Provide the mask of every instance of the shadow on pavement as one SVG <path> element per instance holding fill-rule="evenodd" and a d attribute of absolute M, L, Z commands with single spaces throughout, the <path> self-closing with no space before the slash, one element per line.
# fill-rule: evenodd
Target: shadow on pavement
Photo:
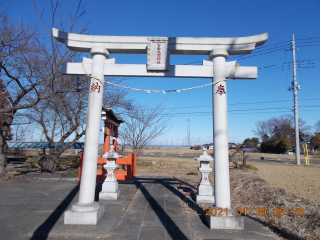
<path fill-rule="evenodd" d="M 95 196 L 94 201 L 99 202 L 99 194 L 102 190 L 102 183 L 96 183 L 95 194 Z"/>
<path fill-rule="evenodd" d="M 191 188 L 187 189 L 183 189 L 183 191 L 189 191 L 190 193 L 190 195 L 193 200 L 193 201 L 188 198 L 185 195 L 181 194 L 178 190 L 178 192 L 180 195 L 181 200 L 185 202 L 191 209 L 195 210 L 197 214 L 205 214 L 205 210 L 202 209 L 195 201 L 196 195 L 195 197 L 196 193 L 194 190 L 196 190 L 196 188 L 188 183 L 180 179 L 176 178 L 175 177 L 176 181 L 177 181 L 182 184 L 187 185 Z"/>
<path fill-rule="evenodd" d="M 172 239 L 175 239 L 178 235 L 180 239 L 188 239 L 175 223 L 166 212 L 160 205 L 151 195 L 145 187 L 141 184 L 140 189 L 145 198 L 158 217 L 162 224 L 165 228 Z M 179 191 L 178 191 L 169 184 L 175 183 L 175 180 L 171 179 L 161 179 L 161 181 L 157 181 L 156 179 L 147 178 L 149 179 L 142 179 L 144 180 L 148 180 L 155 181 L 152 183 L 157 183 L 161 184 L 168 189 L 173 193 L 179 197 L 180 197 Z M 168 183 L 164 184 L 164 180 L 168 181 Z M 147 181 L 147 183 L 151 183 L 149 182 Z"/>
<path fill-rule="evenodd" d="M 49 235 L 50 232 L 58 220 L 61 216 L 67 209 L 79 190 L 79 185 L 78 183 L 68 195 L 59 205 L 54 211 L 47 219 L 46 221 L 37 228 L 30 239 L 31 240 L 38 240 L 40 236 L 40 239 L 47 239 Z"/>

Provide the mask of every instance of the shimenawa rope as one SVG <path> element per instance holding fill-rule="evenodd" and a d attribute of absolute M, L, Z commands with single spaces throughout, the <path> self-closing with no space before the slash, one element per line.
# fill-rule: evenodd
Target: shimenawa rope
<path fill-rule="evenodd" d="M 179 92 L 189 90 L 191 90 L 204 87 L 211 85 L 214 85 L 220 82 L 228 80 L 229 79 L 225 79 L 217 81 L 199 86 L 188 88 L 173 90 L 149 90 L 133 88 L 120 85 L 104 80 L 102 80 L 90 75 L 86 70 L 83 62 L 82 61 L 82 65 L 85 72 L 86 76 L 93 78 L 101 82 L 104 82 L 108 84 L 127 89 L 138 91 L 149 92 L 147 93 L 156 92 L 161 92 L 165 94 L 167 92 Z M 236 80 L 235 77 L 236 72 L 239 65 L 240 64 L 236 64 L 236 68 L 233 74 L 232 80 Z"/>

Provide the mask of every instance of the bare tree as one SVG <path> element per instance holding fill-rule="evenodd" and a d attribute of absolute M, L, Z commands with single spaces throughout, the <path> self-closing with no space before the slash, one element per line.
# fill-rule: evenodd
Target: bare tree
<path fill-rule="evenodd" d="M 256 129 L 252 131 L 256 134 L 256 135 L 260 137 L 262 141 L 271 140 L 275 141 L 279 141 L 285 139 L 289 139 L 293 141 L 294 127 L 294 120 L 293 115 L 283 115 L 278 118 L 274 117 L 264 121 L 258 121 L 256 124 Z M 305 120 L 299 119 L 299 123 L 300 123 L 299 127 L 301 132 L 309 131 L 311 127 L 305 124 Z"/>
<path fill-rule="evenodd" d="M 125 123 L 120 129 L 120 133 L 121 147 L 120 152 L 123 152 L 126 147 L 132 147 L 134 153 L 141 154 L 146 145 L 152 141 L 159 137 L 165 133 L 171 128 L 170 119 L 167 114 L 164 113 L 164 109 L 162 103 L 155 107 L 156 108 L 151 108 L 147 105 L 143 106 L 137 106 L 132 110 L 130 112 L 129 117 L 125 118 Z"/>
<path fill-rule="evenodd" d="M 9 98 L 8 100 L 9 95 L 7 92 L 5 85 L 4 87 L 3 81 L 4 80 L 0 79 L 0 109 L 4 109 L 8 107 L 9 105 Z M 6 113 L 0 113 L 0 132 L 1 132 L 4 125 L 5 120 L 8 114 Z M 12 128 L 8 128 L 7 131 L 7 138 L 10 139 L 13 137 L 12 133 L 10 133 L 11 129 Z"/>
<path fill-rule="evenodd" d="M 240 169 L 242 166 L 245 167 L 247 163 L 247 158 L 250 156 L 247 154 L 245 154 L 246 152 L 242 146 L 240 145 L 238 145 L 233 151 L 229 152 L 229 161 L 232 165 L 231 168 L 235 168 Z M 236 159 L 237 158 L 242 158 L 242 163 L 238 163 Z"/>
<path fill-rule="evenodd" d="M 314 126 L 314 127 L 317 133 L 318 132 L 319 134 L 320 130 L 320 120 L 318 120 Z"/>
<path fill-rule="evenodd" d="M 79 82 L 77 92 L 68 92 L 57 94 L 49 99 L 45 99 L 28 111 L 24 116 L 41 126 L 45 138 L 50 144 L 50 154 L 47 156 L 43 156 L 39 162 L 42 171 L 54 172 L 54 163 L 57 159 L 65 150 L 69 148 L 85 134 L 85 129 L 84 127 L 86 115 L 88 93 L 86 87 L 86 79 L 83 77 L 72 77 L 76 79 L 72 82 Z M 66 139 L 70 137 L 74 139 L 66 145 L 65 143 Z"/>
<path fill-rule="evenodd" d="M 87 9 L 82 7 L 81 1 L 76 6 L 74 11 L 67 11 L 71 9 L 61 9 L 59 0 L 49 2 L 51 3 L 51 20 L 50 24 L 46 24 L 43 17 L 44 13 L 44 6 L 40 10 L 33 0 L 33 2 L 36 12 L 43 23 L 47 32 L 39 34 L 38 27 L 30 24 L 26 25 L 22 21 L 18 24 L 13 24 L 5 11 L 0 14 L 0 35 L 1 39 L 0 46 L 0 72 L 2 76 L 4 88 L 9 104 L 4 108 L 0 110 L 0 114 L 5 114 L 1 131 L 0 142 L 0 176 L 4 174 L 7 158 L 7 135 L 18 111 L 22 112 L 34 106 L 43 100 L 48 99 L 53 96 L 68 91 L 75 91 L 76 88 L 71 78 L 62 76 L 59 72 L 59 68 L 63 62 L 70 61 L 78 56 L 78 53 L 69 51 L 66 47 L 62 46 L 53 38 L 51 31 L 52 27 L 54 26 L 64 30 L 73 31 L 76 26 L 77 21 L 83 16 Z M 78 29 L 78 33 L 82 33 L 86 31 L 86 25 L 81 25 Z"/>
<path fill-rule="evenodd" d="M 73 76 L 74 80 L 78 87 L 76 92 L 68 92 L 57 94 L 53 97 L 42 101 L 25 114 L 27 118 L 41 126 L 45 140 L 50 143 L 50 154 L 46 156 L 41 157 L 39 164 L 42 170 L 43 171 L 54 172 L 54 164 L 62 153 L 69 148 L 85 134 L 86 126 L 86 119 L 88 99 L 88 91 L 87 78 L 85 77 Z M 109 88 L 106 85 L 104 93 L 104 105 L 111 108 L 122 109 L 127 106 L 127 99 L 126 101 L 127 90 L 125 90 L 113 87 Z M 65 143 L 66 139 L 72 139 L 69 143 Z M 120 81 L 112 81 L 118 83 Z"/>
<path fill-rule="evenodd" d="M 111 108 L 119 114 L 128 113 L 131 109 L 133 100 L 127 98 L 128 96 L 128 90 L 123 88 L 115 87 L 114 85 L 110 85 L 106 84 L 104 86 L 103 105 L 107 107 L 107 108 Z M 112 78 L 108 77 L 107 80 L 110 82 L 120 85 L 123 80 L 122 78 L 118 79 L 116 78 Z"/>

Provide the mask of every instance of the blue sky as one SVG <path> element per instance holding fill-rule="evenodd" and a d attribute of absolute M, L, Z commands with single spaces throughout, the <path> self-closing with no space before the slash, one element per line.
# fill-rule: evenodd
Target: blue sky
<path fill-rule="evenodd" d="M 211 0 L 183 1 L 121 0 L 115 1 L 95 0 L 81 21 L 90 23 L 90 33 L 100 35 L 138 36 L 193 37 L 243 37 L 269 32 L 269 40 L 261 47 L 254 50 L 251 55 L 231 56 L 228 60 L 237 60 L 241 66 L 255 66 L 259 67 L 257 80 L 240 80 L 227 82 L 229 138 L 230 142 L 241 142 L 248 137 L 254 137 L 253 131 L 256 122 L 285 114 L 292 114 L 293 100 L 293 93 L 286 90 L 291 86 L 292 76 L 292 69 L 287 67 L 292 61 L 292 54 L 290 50 L 290 45 L 293 32 L 295 35 L 296 45 L 299 49 L 296 53 L 296 58 L 301 68 L 297 70 L 297 80 L 302 89 L 298 92 L 299 106 L 299 117 L 305 120 L 307 124 L 314 125 L 320 118 L 319 90 L 320 60 L 320 1 L 316 0 L 297 1 L 293 0 L 269 1 L 215 1 Z M 163 101 L 168 111 L 174 110 L 172 120 L 173 126 L 166 134 L 159 139 L 157 143 L 170 144 L 172 139 L 174 144 L 181 144 L 187 135 L 187 118 L 190 118 L 190 132 L 192 144 L 212 142 L 212 90 L 210 86 L 205 88 L 177 93 L 158 93 L 130 92 L 130 98 L 140 103 L 148 103 L 154 106 Z M 130 87 L 159 90 L 177 89 L 211 83 L 211 79 L 128 78 L 123 84 Z M 36 17 L 32 11 L 31 1 L 14 0 L 10 1 L 2 0 L 3 3 L 9 3 L 9 15 L 17 19 L 21 19 L 21 14 L 26 21 L 32 19 L 36 22 Z M 208 56 L 171 55 L 171 65 L 182 64 L 201 64 L 201 60 L 207 60 Z M 146 55 L 119 55 L 110 55 L 116 58 L 116 63 L 146 63 L 147 59 Z M 74 1 L 64 1 L 71 5 Z"/>

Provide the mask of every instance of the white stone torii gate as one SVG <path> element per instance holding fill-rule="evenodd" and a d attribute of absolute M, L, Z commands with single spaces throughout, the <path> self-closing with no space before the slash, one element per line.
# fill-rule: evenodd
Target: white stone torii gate
<path fill-rule="evenodd" d="M 79 201 L 73 205 L 71 209 L 65 212 L 65 224 L 81 224 L 96 225 L 103 216 L 105 207 L 94 201 L 99 140 L 100 120 L 104 82 L 94 78 L 104 80 L 104 76 L 131 76 L 156 77 L 213 78 L 213 82 L 222 81 L 213 86 L 213 131 L 215 151 L 214 156 L 215 161 L 214 168 L 214 184 L 215 208 L 229 209 L 229 214 L 222 217 L 210 218 L 209 223 L 210 228 L 230 229 L 240 229 L 244 227 L 239 222 L 231 223 L 238 218 L 231 215 L 228 148 L 227 99 L 226 79 L 230 78 L 245 79 L 257 79 L 257 67 L 236 67 L 236 61 L 225 62 L 229 55 L 249 54 L 257 47 L 262 45 L 268 40 L 268 33 L 248 37 L 230 38 L 153 37 L 109 36 L 82 35 L 63 32 L 53 28 L 53 36 L 59 41 L 63 43 L 71 50 L 81 52 L 90 52 L 94 59 L 84 58 L 83 62 L 87 73 L 92 75 L 90 86 L 84 156 L 82 175 L 80 186 Z M 203 61 L 203 65 L 170 65 L 170 54 L 207 55 L 212 61 Z M 147 54 L 148 64 L 115 64 L 115 59 L 108 59 L 110 53 L 120 54 L 122 53 Z M 60 70 L 64 74 L 72 74 L 81 75 L 85 74 L 82 63 L 65 63 Z"/>

